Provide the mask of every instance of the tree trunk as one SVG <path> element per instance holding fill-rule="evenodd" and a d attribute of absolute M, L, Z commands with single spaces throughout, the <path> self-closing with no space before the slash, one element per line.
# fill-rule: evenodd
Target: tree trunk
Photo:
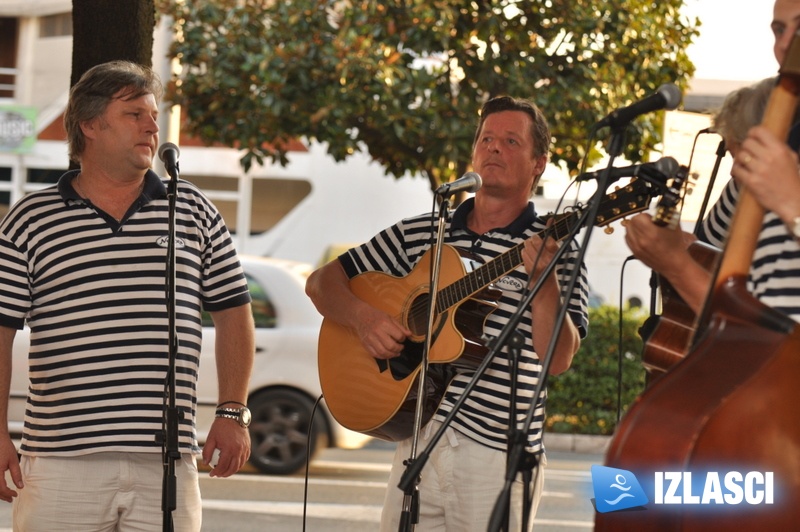
<path fill-rule="evenodd" d="M 153 36 L 155 25 L 155 9 L 154 0 L 73 0 L 73 41 L 72 64 L 70 86 L 75 85 L 82 75 L 93 66 L 114 60 L 128 60 L 148 67 L 152 66 Z M 70 161 L 70 167 L 75 168 L 74 163 Z"/>

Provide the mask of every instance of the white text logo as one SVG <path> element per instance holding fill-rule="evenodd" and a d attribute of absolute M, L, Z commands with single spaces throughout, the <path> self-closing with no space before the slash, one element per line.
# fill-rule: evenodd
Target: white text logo
<path fill-rule="evenodd" d="M 744 503 L 752 505 L 767 504 L 773 504 L 773 472 L 758 472 L 752 471 L 745 474 L 735 471 L 731 471 L 723 474 L 718 472 L 707 472 L 704 479 L 699 475 L 693 479 L 691 472 L 655 472 L 654 503 L 667 505 L 674 504 L 727 505 L 736 505 Z"/>

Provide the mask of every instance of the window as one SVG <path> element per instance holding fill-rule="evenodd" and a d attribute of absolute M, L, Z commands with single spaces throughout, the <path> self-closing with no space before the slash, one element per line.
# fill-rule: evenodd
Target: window
<path fill-rule="evenodd" d="M 276 314 L 275 309 L 263 287 L 252 278 L 247 276 L 248 285 L 252 299 L 252 311 L 256 328 L 274 328 L 276 325 Z"/>
<path fill-rule="evenodd" d="M 0 17 L 0 99 L 13 99 L 15 95 L 17 70 L 16 71 L 18 21 L 16 18 Z"/>
<path fill-rule="evenodd" d="M 45 38 L 68 36 L 73 35 L 72 16 L 71 12 L 40 17 L 40 37 Z"/>
<path fill-rule="evenodd" d="M 246 275 L 248 286 L 252 300 L 252 312 L 256 328 L 276 328 L 277 318 L 274 306 L 263 287 L 253 278 Z M 202 316 L 202 323 L 203 327 L 213 327 L 213 320 L 208 312 L 203 311 Z"/>
<path fill-rule="evenodd" d="M 265 179 L 257 178 L 253 180 L 251 219 L 251 234 L 259 234 L 269 230 L 288 214 L 305 198 L 310 194 L 312 187 L 309 181 L 297 179 L 271 178 Z M 214 190 L 228 193 L 237 191 L 239 183 L 237 178 L 214 176 L 199 176 L 184 174 L 182 178 L 190 181 L 202 189 L 219 210 L 230 231 L 236 233 L 238 201 L 215 197 Z"/>
<path fill-rule="evenodd" d="M 10 190 L 0 190 L 0 217 L 4 216 L 10 208 L 11 196 Z M 11 176 L 12 169 L 7 167 L 0 167 L 0 180 L 6 187 L 10 186 Z"/>

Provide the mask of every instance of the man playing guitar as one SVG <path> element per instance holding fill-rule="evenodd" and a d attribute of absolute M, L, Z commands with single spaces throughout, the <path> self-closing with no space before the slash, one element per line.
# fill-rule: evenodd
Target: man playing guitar
<path fill-rule="evenodd" d="M 483 107 L 473 146 L 472 167 L 482 176 L 483 188 L 457 208 L 447 224 L 445 243 L 487 261 L 522 243 L 522 263 L 494 283 L 503 291 L 496 310 L 488 315 L 479 334 L 496 337 L 521 300 L 531 279 L 536 280 L 554 255 L 558 245 L 553 239 L 537 236 L 546 226 L 530 200 L 547 162 L 550 138 L 549 129 L 541 111 L 529 101 L 500 97 L 488 101 Z M 428 460 L 419 485 L 420 508 L 418 525 L 423 529 L 486 530 L 494 503 L 504 484 L 512 372 L 505 347 L 482 377 Z M 431 213 L 403 220 L 313 273 L 307 282 L 307 292 L 323 316 L 353 330 L 369 354 L 377 360 L 388 360 L 398 356 L 413 333 L 406 324 L 353 294 L 350 280 L 368 271 L 382 271 L 395 276 L 408 275 L 430 247 Z M 521 420 L 536 399 L 533 423 L 527 429 L 527 451 L 540 455 L 539 464 L 532 475 L 532 510 L 534 514 L 542 490 L 544 397 L 532 398 L 532 392 L 541 374 L 541 360 L 554 334 L 559 335 L 549 371 L 555 375 L 568 369 L 587 329 L 587 288 L 585 266 L 576 262 L 577 246 L 573 241 L 532 302 L 519 325 L 525 339 L 518 369 L 516 410 Z M 403 493 L 397 487 L 412 446 L 409 439 L 398 443 L 383 512 L 381 530 L 398 530 Z M 461 369 L 450 382 L 433 420 L 422 432 L 424 439 L 445 416 L 473 375 Z M 519 530 L 522 502 L 518 492 L 512 499 L 516 503 L 511 512 L 511 530 Z M 564 293 L 563 288 L 575 266 L 581 271 L 573 293 Z M 568 318 L 558 332 L 553 330 L 560 305 L 568 306 Z"/>

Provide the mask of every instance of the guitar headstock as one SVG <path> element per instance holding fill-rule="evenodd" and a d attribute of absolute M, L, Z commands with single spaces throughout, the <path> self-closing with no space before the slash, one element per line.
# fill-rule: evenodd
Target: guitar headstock
<path fill-rule="evenodd" d="M 627 185 L 619 187 L 604 196 L 600 203 L 599 209 L 593 225 L 602 227 L 626 216 L 647 210 L 655 197 L 665 194 L 666 189 L 669 193 L 669 199 L 663 200 L 665 208 L 673 203 L 672 194 L 669 187 L 660 184 L 656 185 L 643 178 L 633 178 Z M 569 236 L 572 227 L 580 217 L 580 213 L 585 210 L 585 206 L 580 206 L 571 211 L 558 214 L 549 214 L 543 217 L 546 221 L 552 218 L 553 222 L 546 231 L 551 236 L 559 240 Z M 605 232 L 610 233 L 614 230 L 607 227 Z M 677 184 L 677 189 L 681 190 L 682 184 Z M 672 186 L 676 186 L 674 178 Z M 678 200 L 682 198 L 677 193 Z"/>
<path fill-rule="evenodd" d="M 626 216 L 648 210 L 651 200 L 662 193 L 662 189 L 653 185 L 642 178 L 634 178 L 625 186 L 616 188 L 613 192 L 607 194 L 601 202 L 598 214 L 595 220 L 595 225 L 602 227 Z M 610 228 L 606 228 L 608 233 Z"/>
<path fill-rule="evenodd" d="M 681 165 L 675 174 L 667 183 L 659 201 L 656 207 L 656 212 L 653 220 L 656 225 L 663 226 L 677 227 L 679 222 L 678 209 L 682 204 L 686 194 L 691 192 L 690 188 L 691 184 L 688 167 Z"/>

